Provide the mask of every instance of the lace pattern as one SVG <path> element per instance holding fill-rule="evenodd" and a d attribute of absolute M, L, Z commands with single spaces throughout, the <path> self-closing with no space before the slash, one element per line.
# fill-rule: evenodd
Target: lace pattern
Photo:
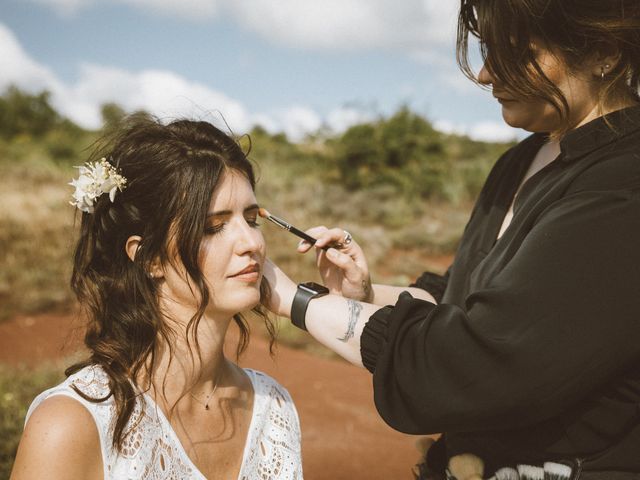
<path fill-rule="evenodd" d="M 59 385 L 40 394 L 30 406 L 25 423 L 34 409 L 44 400 L 52 395 L 64 395 L 72 397 L 84 405 L 93 417 L 99 432 L 105 479 L 183 479 L 202 480 L 206 478 L 197 469 L 185 452 L 169 422 L 148 396 L 141 395 L 127 426 L 127 432 L 121 453 L 116 452 L 112 445 L 113 424 L 115 419 L 115 404 L 111 397 L 100 403 L 89 402 L 73 390 L 74 386 L 81 392 L 91 398 L 105 398 L 109 393 L 108 377 L 100 367 L 92 366 L 76 372 Z M 245 446 L 239 480 L 298 480 L 303 478 L 302 474 L 299 419 L 291 398 L 287 391 L 270 377 L 260 372 L 244 369 L 251 380 L 255 394 L 252 418 Z"/>

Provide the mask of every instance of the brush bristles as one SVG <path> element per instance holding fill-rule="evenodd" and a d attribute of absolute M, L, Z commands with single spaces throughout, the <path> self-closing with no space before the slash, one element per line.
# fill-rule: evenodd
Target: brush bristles
<path fill-rule="evenodd" d="M 543 467 L 537 467 L 525 465 L 518 465 L 518 472 L 520 480 L 545 480 L 545 473 Z"/>
<path fill-rule="evenodd" d="M 571 476 L 572 470 L 568 465 L 566 465 L 550 462 L 544 463 L 545 480 L 569 480 Z"/>
<path fill-rule="evenodd" d="M 507 468 L 502 468 L 495 473 L 495 479 L 498 480 L 519 480 L 519 476 L 517 471 L 516 470 L 512 468 L 506 467 Z"/>

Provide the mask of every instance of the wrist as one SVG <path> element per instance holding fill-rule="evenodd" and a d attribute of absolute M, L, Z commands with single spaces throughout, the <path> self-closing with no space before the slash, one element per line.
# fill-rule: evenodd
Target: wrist
<path fill-rule="evenodd" d="M 290 319 L 291 315 L 291 310 L 294 298 L 296 293 L 297 287 L 295 284 L 292 284 L 292 288 L 287 288 L 286 290 L 280 298 L 278 316 L 285 317 Z"/>
<path fill-rule="evenodd" d="M 303 282 L 305 283 L 298 284 L 296 292 L 292 302 L 290 318 L 293 325 L 303 330 L 307 331 L 306 322 L 306 313 L 309 303 L 314 299 L 328 294 L 329 292 L 328 288 L 320 284 L 313 282 Z"/>
<path fill-rule="evenodd" d="M 375 304 L 375 290 L 374 286 L 371 282 L 370 279 L 368 280 L 363 281 L 363 287 L 365 295 L 364 300 L 362 300 L 366 303 Z"/>

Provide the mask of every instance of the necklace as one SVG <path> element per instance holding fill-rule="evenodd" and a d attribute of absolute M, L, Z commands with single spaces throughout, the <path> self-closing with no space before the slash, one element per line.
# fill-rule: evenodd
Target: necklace
<path fill-rule="evenodd" d="M 192 398 L 202 405 L 204 406 L 205 410 L 210 410 L 209 404 L 210 400 L 216 391 L 217 390 L 219 381 L 222 374 L 222 372 L 220 372 L 217 377 L 213 388 L 211 392 L 206 398 L 204 402 L 196 397 L 193 393 L 194 392 L 190 392 Z"/>

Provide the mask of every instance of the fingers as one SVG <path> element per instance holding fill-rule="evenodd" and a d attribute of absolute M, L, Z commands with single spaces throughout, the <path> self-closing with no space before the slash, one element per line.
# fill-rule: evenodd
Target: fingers
<path fill-rule="evenodd" d="M 329 248 L 326 252 L 326 258 L 341 270 L 348 281 L 354 283 L 361 282 L 363 275 L 363 271 L 359 267 L 351 256 L 334 248 Z"/>
<path fill-rule="evenodd" d="M 312 237 L 317 239 L 321 237 L 324 233 L 328 231 L 327 227 L 323 226 L 314 227 L 309 229 L 304 232 Z M 297 250 L 300 253 L 305 253 L 311 249 L 313 245 L 308 242 L 304 240 L 301 240 L 298 245 Z"/>
<path fill-rule="evenodd" d="M 323 226 L 319 226 L 310 229 L 305 232 L 306 233 L 317 240 L 314 246 L 317 248 L 322 248 L 340 245 L 344 242 L 346 233 L 345 230 L 338 228 L 329 229 Z M 311 249 L 312 245 L 308 242 L 302 240 L 298 246 L 298 252 L 305 253 Z M 349 245 L 344 245 L 344 249 L 348 248 L 353 242 Z"/>
<path fill-rule="evenodd" d="M 320 234 L 315 238 L 317 238 L 316 247 L 320 248 L 334 244 L 342 244 L 345 237 L 345 230 L 338 228 L 331 228 L 333 229 L 328 229 L 324 232 Z"/>

